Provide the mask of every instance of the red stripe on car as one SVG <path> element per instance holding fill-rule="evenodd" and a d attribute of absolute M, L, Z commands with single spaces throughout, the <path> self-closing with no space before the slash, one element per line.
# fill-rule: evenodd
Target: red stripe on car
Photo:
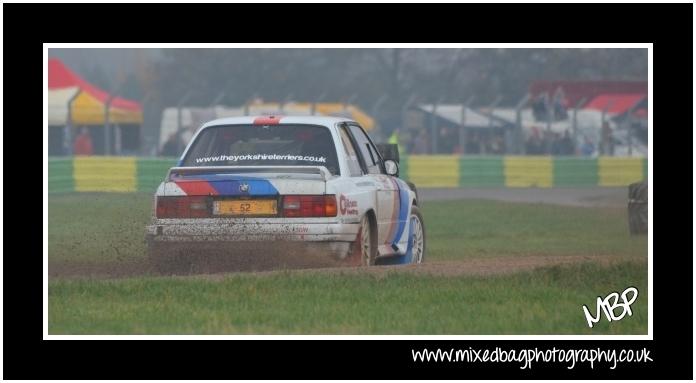
<path fill-rule="evenodd" d="M 279 116 L 261 116 L 263 117 L 258 117 L 254 119 L 253 124 L 256 125 L 278 125 L 280 122 L 281 117 Z"/>
<path fill-rule="evenodd" d="M 209 182 L 205 181 L 191 180 L 186 181 L 180 181 L 176 182 L 177 186 L 183 190 L 187 195 L 191 196 L 214 195 L 218 195 L 217 191 Z"/>

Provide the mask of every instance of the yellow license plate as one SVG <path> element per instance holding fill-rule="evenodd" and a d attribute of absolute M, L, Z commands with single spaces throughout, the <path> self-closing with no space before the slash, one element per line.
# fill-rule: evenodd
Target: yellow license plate
<path fill-rule="evenodd" d="M 277 200 L 231 200 L 229 201 L 215 201 L 213 210 L 216 215 L 277 215 Z"/>

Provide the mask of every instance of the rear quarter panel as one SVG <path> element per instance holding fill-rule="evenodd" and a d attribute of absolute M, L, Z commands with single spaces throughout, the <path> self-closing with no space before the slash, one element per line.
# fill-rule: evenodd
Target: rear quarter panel
<path fill-rule="evenodd" d="M 359 223 L 362 216 L 371 210 L 375 210 L 376 202 L 376 193 L 374 188 L 360 187 L 356 186 L 357 179 L 341 177 L 327 181 L 326 188 L 327 194 L 335 194 L 338 206 L 337 213 L 340 222 L 349 223 Z"/>

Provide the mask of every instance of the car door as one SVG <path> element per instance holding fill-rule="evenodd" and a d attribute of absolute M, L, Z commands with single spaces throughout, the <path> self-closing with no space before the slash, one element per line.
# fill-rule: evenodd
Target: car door
<path fill-rule="evenodd" d="M 385 174 L 384 167 L 381 157 L 375 146 L 361 127 L 355 124 L 349 124 L 348 126 L 362 163 L 365 174 L 367 178 L 373 181 L 376 187 L 376 213 L 378 228 L 378 242 L 380 253 L 385 254 L 392 253 L 394 250 L 391 245 L 394 239 L 398 225 L 400 202 L 400 195 L 397 183 L 389 176 Z"/>
<path fill-rule="evenodd" d="M 343 152 L 342 156 L 345 160 L 347 167 L 341 171 L 344 177 L 331 181 L 327 184 L 327 191 L 335 190 L 337 195 L 338 209 L 339 214 L 344 222 L 358 222 L 364 213 L 375 205 L 376 184 L 364 168 L 357 146 L 354 141 L 347 125 L 342 123 L 338 125 L 339 139 L 341 141 L 339 150 Z"/>

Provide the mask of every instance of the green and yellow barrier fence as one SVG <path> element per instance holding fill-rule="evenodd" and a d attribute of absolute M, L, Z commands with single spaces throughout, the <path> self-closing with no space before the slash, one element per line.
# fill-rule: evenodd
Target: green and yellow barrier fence
<path fill-rule="evenodd" d="M 494 156 L 415 155 L 401 157 L 400 177 L 413 182 L 420 188 L 439 187 L 544 187 L 609 186 L 624 186 L 647 178 L 647 158 L 602 157 L 592 158 L 538 156 Z M 176 159 L 121 157 L 94 157 L 49 158 L 48 169 L 48 193 L 85 192 L 153 192 L 166 175 L 168 169 L 176 164 Z"/>
<path fill-rule="evenodd" d="M 643 179 L 645 166 L 643 166 L 642 159 L 636 158 L 624 158 L 606 157 L 598 159 L 598 174 L 599 180 L 598 184 L 602 186 L 620 186 L 629 184 Z"/>
<path fill-rule="evenodd" d="M 408 173 L 400 172 L 400 177 L 409 179 L 417 185 L 424 188 L 433 187 L 457 187 L 459 178 L 459 165 L 457 156 L 450 156 L 434 155 L 432 156 L 411 156 L 408 160 Z"/>
<path fill-rule="evenodd" d="M 461 157 L 459 160 L 459 180 L 458 185 L 464 187 L 497 187 L 505 185 L 504 162 L 503 157 Z"/>
<path fill-rule="evenodd" d="M 48 165 L 48 193 L 87 192 L 153 192 L 164 178 L 169 168 L 176 164 L 176 159 L 121 157 L 108 157 L 95 156 L 91 157 L 49 158 Z"/>
<path fill-rule="evenodd" d="M 75 191 L 73 173 L 73 158 L 62 158 L 60 159 L 49 159 L 48 166 L 48 192 L 70 192 Z"/>
<path fill-rule="evenodd" d="M 553 160 L 553 186 L 566 186 L 570 187 L 581 186 L 593 186 L 598 185 L 598 163 L 597 159 L 591 158 L 558 157 Z M 637 179 L 642 179 L 642 176 Z"/>
<path fill-rule="evenodd" d="M 73 161 L 73 175 L 75 191 L 82 192 L 107 191 L 108 192 L 132 192 L 137 190 L 136 173 L 136 159 L 131 157 L 76 157 Z"/>
<path fill-rule="evenodd" d="M 419 187 L 539 187 L 625 186 L 631 183 L 647 179 L 648 167 L 647 158 L 602 157 L 596 158 L 538 156 L 440 156 L 414 155 L 401 158 L 400 169 L 400 177 L 413 182 Z"/>
<path fill-rule="evenodd" d="M 531 156 L 506 156 L 504 159 L 504 164 L 505 186 L 512 187 L 551 187 L 553 184 L 553 161 L 552 157 Z"/>

